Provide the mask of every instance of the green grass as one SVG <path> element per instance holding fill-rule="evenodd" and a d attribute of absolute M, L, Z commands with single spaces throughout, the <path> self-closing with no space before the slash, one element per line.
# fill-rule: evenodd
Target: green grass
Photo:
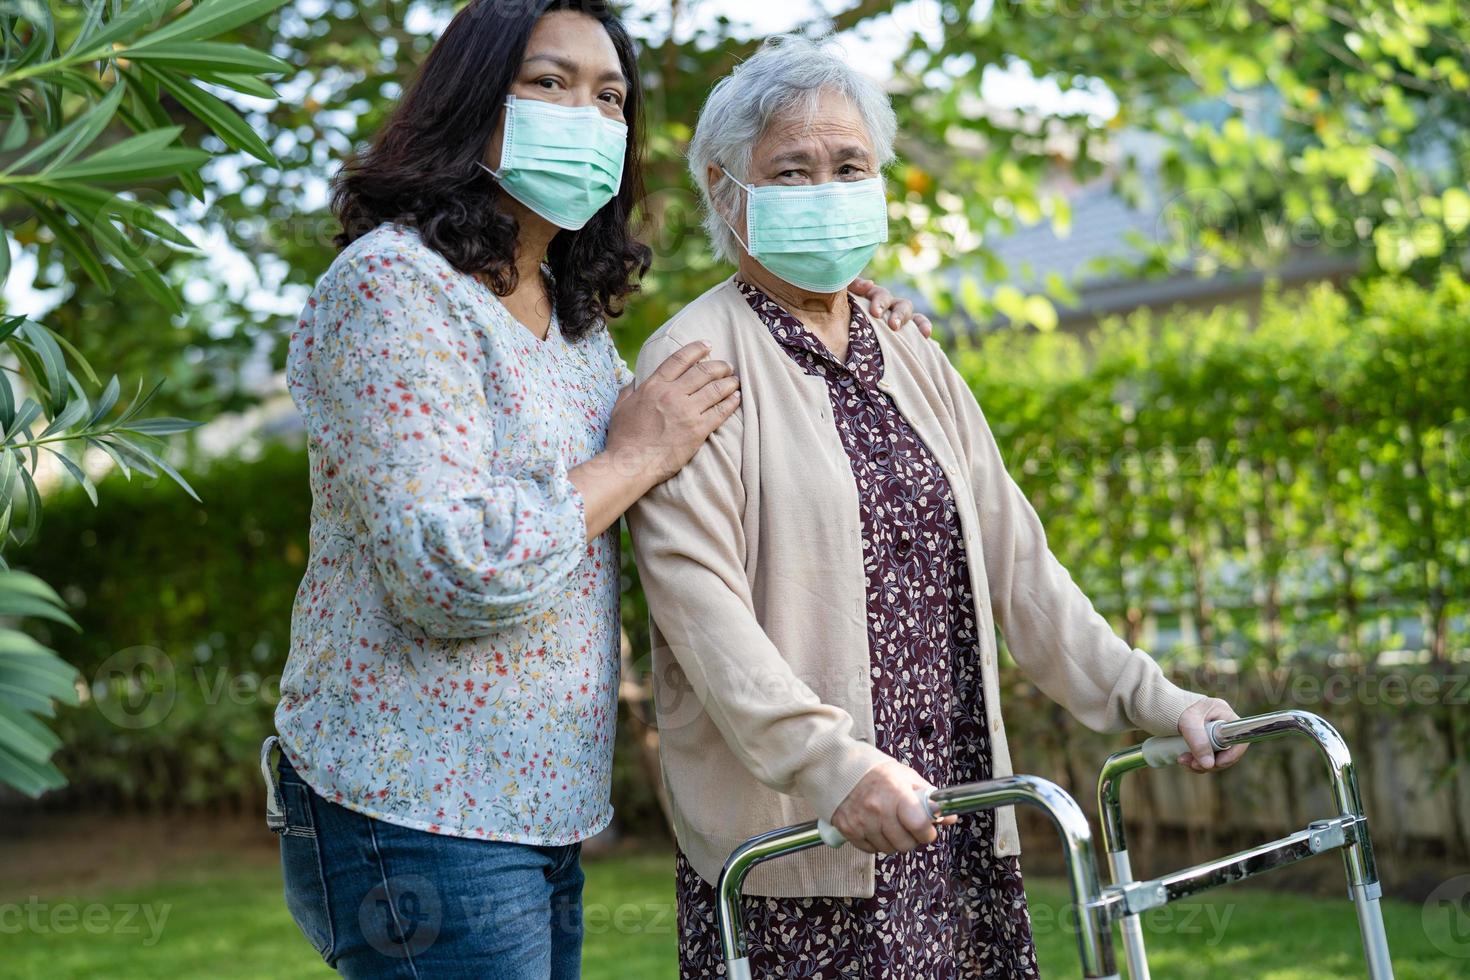
<path fill-rule="evenodd" d="M 278 871 L 272 868 L 220 863 L 199 866 L 190 876 L 147 888 L 76 899 L 43 899 L 44 905 L 25 902 L 0 904 L 0 974 L 29 978 L 268 978 L 330 976 L 292 923 L 282 904 Z M 1229 975 L 1269 980 L 1328 980 L 1363 975 L 1353 911 L 1345 898 L 1319 899 L 1233 888 L 1213 899 L 1156 910 L 1149 920 L 1151 965 L 1159 978 L 1213 978 Z M 599 860 L 588 864 L 586 978 L 653 980 L 676 977 L 671 858 L 662 854 Z M 1470 976 L 1470 960 L 1448 958 L 1433 946 L 1417 903 L 1385 902 L 1388 930 L 1399 980 Z M 1038 879 L 1028 883 L 1044 977 L 1079 977 L 1070 920 L 1060 913 L 1066 895 L 1060 882 Z M 163 928 L 155 931 L 140 912 L 124 923 L 127 908 L 150 907 Z"/>

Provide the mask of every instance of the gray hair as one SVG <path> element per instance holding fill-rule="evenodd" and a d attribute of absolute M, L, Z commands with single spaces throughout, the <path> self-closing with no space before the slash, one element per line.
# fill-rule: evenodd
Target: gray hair
<path fill-rule="evenodd" d="M 786 34 L 770 37 L 757 52 L 715 85 L 700 113 L 688 154 L 689 170 L 701 194 L 705 228 L 716 256 L 735 263 L 741 254 L 737 238 L 716 210 L 717 205 L 732 215 L 739 204 L 740 187 L 726 179 L 711 189 L 706 176 L 709 164 L 716 164 L 740 181 L 748 183 L 752 149 L 775 116 L 800 107 L 813 112 L 822 92 L 837 92 L 849 98 L 863 120 L 881 168 L 892 161 L 897 122 L 889 99 L 876 82 L 851 67 L 825 38 L 816 41 L 800 35 Z"/>

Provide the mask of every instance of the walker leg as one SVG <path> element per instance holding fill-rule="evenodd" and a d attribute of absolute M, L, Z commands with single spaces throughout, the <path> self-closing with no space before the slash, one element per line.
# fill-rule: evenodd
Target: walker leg
<path fill-rule="evenodd" d="M 1124 951 L 1130 980 L 1150 980 L 1150 976 L 1140 915 L 1129 914 L 1121 917 L 1120 923 L 1124 942 Z M 1134 881 L 1128 851 L 1123 850 L 1108 853 L 1111 874 L 1114 885 L 1125 885 Z"/>
<path fill-rule="evenodd" d="M 1393 972 L 1379 898 L 1370 896 L 1369 886 L 1359 885 L 1351 889 L 1360 928 L 1370 980 L 1392 980 Z"/>

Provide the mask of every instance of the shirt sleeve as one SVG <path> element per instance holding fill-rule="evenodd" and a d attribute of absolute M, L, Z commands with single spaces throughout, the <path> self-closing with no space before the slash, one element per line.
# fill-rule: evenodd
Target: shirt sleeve
<path fill-rule="evenodd" d="M 1017 666 L 1046 694 L 1095 731 L 1120 731 L 1134 726 L 1154 734 L 1177 734 L 1181 713 L 1204 695 L 1185 691 L 1169 681 L 1153 657 L 1130 646 L 1115 633 L 1050 550 L 1042 524 L 1026 496 L 1006 470 L 996 441 L 974 396 L 937 343 L 928 341 L 961 431 L 980 520 L 980 535 L 993 613 Z"/>
<path fill-rule="evenodd" d="M 825 703 L 797 676 L 758 622 L 745 570 L 745 540 L 742 520 L 745 498 L 740 461 L 743 414 L 739 411 L 721 426 L 680 472 L 648 493 L 627 513 L 634 549 L 650 612 L 669 650 L 729 747 L 756 779 L 777 792 L 802 797 L 826 820 L 870 769 L 889 757 L 854 735 L 854 719 L 844 709 Z M 679 345 L 666 336 L 650 341 L 638 358 L 638 377 L 646 380 Z"/>
<path fill-rule="evenodd" d="M 439 276 L 404 254 L 382 254 L 339 260 L 318 286 L 312 332 L 308 342 L 312 436 L 323 448 L 322 464 L 333 468 L 366 527 L 367 546 L 393 606 L 407 621 L 440 638 L 480 636 L 539 613 L 565 582 L 585 552 L 584 503 L 559 461 L 519 462 L 526 457 L 497 444 L 495 414 L 536 410 L 534 404 L 517 399 L 513 372 L 485 362 L 495 358 L 494 346 L 450 307 Z"/>

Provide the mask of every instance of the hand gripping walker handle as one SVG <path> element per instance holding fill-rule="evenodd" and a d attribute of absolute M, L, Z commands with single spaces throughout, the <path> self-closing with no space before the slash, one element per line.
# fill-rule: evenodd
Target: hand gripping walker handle
<path fill-rule="evenodd" d="M 1181 734 L 1174 736 L 1154 736 L 1144 741 L 1141 746 L 1144 759 L 1150 768 L 1162 768 L 1177 764 L 1178 757 L 1191 751 L 1187 742 Z M 1221 744 L 1218 734 L 1219 727 L 1225 723 L 1222 719 L 1206 723 L 1206 731 L 1212 745 L 1217 752 L 1226 748 Z"/>
<path fill-rule="evenodd" d="M 824 844 L 833 848 L 840 848 L 846 844 L 847 840 L 838 829 L 826 820 L 819 820 L 816 826 Z M 938 819 L 934 811 L 930 796 L 933 788 L 915 787 L 915 792 L 917 800 L 932 820 Z"/>

